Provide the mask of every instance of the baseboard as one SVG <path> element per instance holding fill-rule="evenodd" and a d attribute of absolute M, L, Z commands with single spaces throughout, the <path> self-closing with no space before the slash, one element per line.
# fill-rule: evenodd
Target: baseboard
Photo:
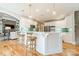
<path fill-rule="evenodd" d="M 61 41 L 64 43 L 73 44 L 71 45 L 76 45 L 75 42 L 71 42 Z"/>
<path fill-rule="evenodd" d="M 67 42 L 63 42 L 71 45 L 77 45 L 72 43 Z"/>

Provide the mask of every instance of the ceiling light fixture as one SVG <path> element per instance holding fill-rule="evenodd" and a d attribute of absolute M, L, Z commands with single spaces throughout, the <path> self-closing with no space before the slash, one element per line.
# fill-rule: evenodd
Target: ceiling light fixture
<path fill-rule="evenodd" d="M 36 8 L 36 12 L 39 12 L 41 10 L 37 9 Z"/>
<path fill-rule="evenodd" d="M 53 11 L 52 14 L 55 15 L 56 15 L 56 11 Z"/>
<path fill-rule="evenodd" d="M 27 17 L 32 18 L 32 16 L 30 15 Z"/>
<path fill-rule="evenodd" d="M 29 16 L 27 17 L 32 18 L 31 11 L 32 4 L 29 4 Z"/>
<path fill-rule="evenodd" d="M 48 9 L 45 11 L 50 12 L 50 10 Z"/>
<path fill-rule="evenodd" d="M 55 6 L 55 2 L 53 5 L 53 10 L 52 14 L 55 15 L 56 15 Z"/>

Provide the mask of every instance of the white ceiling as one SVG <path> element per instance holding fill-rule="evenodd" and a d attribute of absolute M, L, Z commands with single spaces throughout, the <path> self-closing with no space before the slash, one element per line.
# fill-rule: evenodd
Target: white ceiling
<path fill-rule="evenodd" d="M 53 6 L 54 4 L 52 3 L 48 4 L 50 3 L 36 3 L 34 4 L 33 2 L 31 9 L 31 14 L 33 17 L 35 19 L 39 21 L 44 21 L 53 20 L 60 19 L 65 17 L 74 11 L 75 11 L 79 10 L 79 3 L 55 3 L 55 8 L 56 14 L 57 15 L 54 15 L 52 14 L 53 10 Z M 24 3 L 7 3 L 3 4 L 0 4 L 0 8 L 4 8 L 9 11 L 17 14 L 18 15 L 25 16 L 23 17 L 29 16 L 29 6 L 28 5 L 30 4 Z M 39 8 L 39 12 L 37 12 L 36 13 L 36 9 L 38 11 L 37 8 L 38 10 Z"/>

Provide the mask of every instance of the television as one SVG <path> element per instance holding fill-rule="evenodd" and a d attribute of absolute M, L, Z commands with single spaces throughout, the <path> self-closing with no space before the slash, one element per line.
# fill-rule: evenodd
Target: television
<path fill-rule="evenodd" d="M 15 26 L 10 24 L 5 24 L 5 27 L 11 27 L 12 30 L 13 28 L 14 30 Z"/>

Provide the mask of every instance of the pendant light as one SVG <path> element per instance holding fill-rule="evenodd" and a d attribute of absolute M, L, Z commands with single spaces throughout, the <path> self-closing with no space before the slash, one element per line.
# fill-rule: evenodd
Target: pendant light
<path fill-rule="evenodd" d="M 29 4 L 29 16 L 27 17 L 32 18 L 31 11 L 32 4 Z"/>
<path fill-rule="evenodd" d="M 52 14 L 55 15 L 56 15 L 55 4 L 54 2 L 53 5 L 53 10 Z"/>

